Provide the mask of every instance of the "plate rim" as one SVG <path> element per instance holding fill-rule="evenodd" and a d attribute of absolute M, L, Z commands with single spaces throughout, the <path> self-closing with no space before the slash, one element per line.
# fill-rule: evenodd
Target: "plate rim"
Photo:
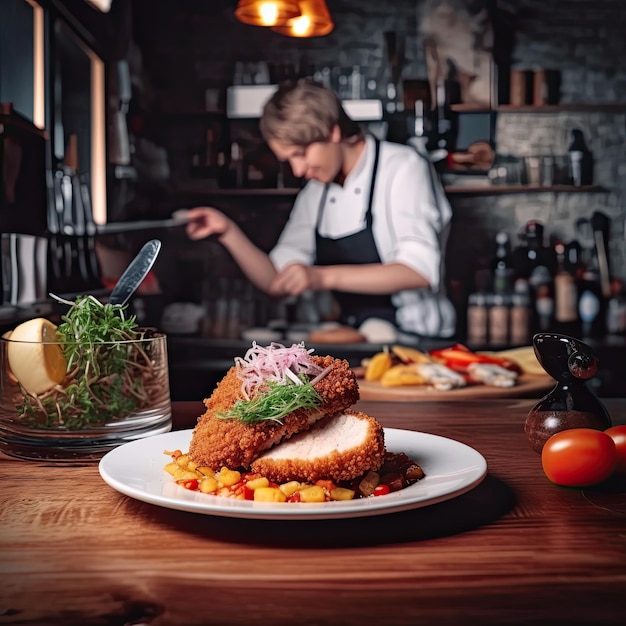
<path fill-rule="evenodd" d="M 148 466 L 157 459 L 157 445 L 161 442 L 186 437 L 190 440 L 193 429 L 176 430 L 128 442 L 106 453 L 99 461 L 98 470 L 101 477 L 111 488 L 128 497 L 156 506 L 192 513 L 244 519 L 289 520 L 310 520 L 356 518 L 389 514 L 429 506 L 455 498 L 473 489 L 483 481 L 488 471 L 488 465 L 484 456 L 474 448 L 462 442 L 440 435 L 405 429 L 383 428 L 386 443 L 391 438 L 411 436 L 415 440 L 414 445 L 420 440 L 461 450 L 474 458 L 474 464 L 464 467 L 469 476 L 455 488 L 442 492 L 430 498 L 420 498 L 414 495 L 428 480 L 429 474 L 416 483 L 400 491 L 374 498 L 360 499 L 341 502 L 310 503 L 256 503 L 185 490 L 180 492 L 180 497 L 151 493 L 118 479 L 109 466 L 132 449 L 148 449 L 151 457 L 145 458 L 145 451 L 135 457 L 142 460 L 146 473 L 154 470 Z M 163 486 L 167 483 L 175 486 L 170 475 L 163 469 L 167 462 L 162 452 L 173 447 L 160 444 L 158 454 L 163 456 L 163 462 L 158 467 L 159 475 L 153 478 Z M 396 444 L 386 448 L 393 452 L 403 452 Z M 430 474 L 431 480 L 438 476 Z"/>

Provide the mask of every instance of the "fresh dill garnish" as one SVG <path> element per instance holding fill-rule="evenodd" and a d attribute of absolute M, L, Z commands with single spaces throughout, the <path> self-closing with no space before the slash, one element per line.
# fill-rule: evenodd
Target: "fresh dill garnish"
<path fill-rule="evenodd" d="M 158 382 L 148 342 L 137 341 L 146 338 L 145 331 L 139 331 L 135 316 L 125 317 L 125 306 L 104 304 L 92 296 L 79 296 L 73 303 L 54 296 L 57 300 L 71 306 L 56 331 L 67 366 L 67 375 L 63 382 L 44 394 L 35 397 L 25 393 L 23 403 L 17 411 L 33 425 L 46 428 L 84 429 L 121 419 L 149 404 L 152 390 Z"/>
<path fill-rule="evenodd" d="M 219 413 L 218 417 L 224 419 L 237 419 L 248 424 L 265 421 L 274 421 L 280 423 L 283 417 L 298 409 L 313 409 L 318 407 L 323 400 L 310 382 L 304 382 L 300 384 L 289 383 L 285 384 L 271 382 L 267 384 L 267 390 L 259 393 L 249 401 L 239 399 L 229 410 Z"/>

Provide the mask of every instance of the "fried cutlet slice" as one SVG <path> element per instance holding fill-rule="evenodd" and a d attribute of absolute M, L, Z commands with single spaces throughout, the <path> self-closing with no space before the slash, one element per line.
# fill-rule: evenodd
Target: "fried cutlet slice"
<path fill-rule="evenodd" d="M 310 359 L 322 368 L 331 368 L 314 386 L 323 401 L 317 409 L 297 410 L 284 417 L 281 423 L 266 421 L 248 424 L 235 419 L 224 419 L 217 416 L 230 408 L 238 400 L 243 399 L 241 380 L 238 376 L 236 366 L 231 368 L 205 403 L 207 410 L 199 419 L 193 432 L 188 453 L 191 460 L 216 471 L 223 467 L 248 469 L 255 458 L 265 450 L 301 431 L 308 429 L 317 421 L 328 415 L 340 413 L 358 401 L 359 390 L 356 378 L 347 361 L 329 356 L 315 356 Z"/>
<path fill-rule="evenodd" d="M 320 479 L 330 479 L 336 481 L 351 480 L 371 470 L 378 470 L 384 461 L 385 451 L 383 429 L 377 420 L 361 412 L 346 410 L 342 414 L 319 421 L 309 430 L 299 434 L 265 452 L 252 463 L 251 469 L 279 484 L 293 480 L 313 482 Z"/>

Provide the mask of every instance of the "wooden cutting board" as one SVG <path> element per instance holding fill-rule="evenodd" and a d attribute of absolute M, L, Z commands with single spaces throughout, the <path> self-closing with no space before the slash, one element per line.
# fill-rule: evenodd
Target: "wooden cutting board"
<path fill-rule="evenodd" d="M 514 387 L 504 388 L 482 385 L 472 385 L 447 391 L 439 391 L 425 385 L 390 387 L 384 387 L 378 382 L 370 382 L 359 378 L 360 400 L 375 401 L 410 402 L 421 401 L 451 401 L 487 398 L 541 398 L 556 385 L 555 380 L 546 375 L 521 375 Z"/>

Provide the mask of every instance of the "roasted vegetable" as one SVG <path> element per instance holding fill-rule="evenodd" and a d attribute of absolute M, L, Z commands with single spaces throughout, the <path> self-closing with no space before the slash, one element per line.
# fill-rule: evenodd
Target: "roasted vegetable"
<path fill-rule="evenodd" d="M 417 372 L 416 368 L 418 364 L 411 364 L 407 365 L 403 364 L 398 364 L 387 370 L 380 380 L 381 385 L 387 387 L 410 385 L 417 385 L 424 384 L 426 381 L 424 377 Z"/>
<path fill-rule="evenodd" d="M 455 371 L 466 372 L 469 364 L 474 363 L 491 363 L 516 372 L 520 373 L 520 368 L 518 364 L 510 359 L 496 356 L 473 352 L 465 346 L 461 344 L 455 344 L 454 346 L 442 349 L 434 350 L 429 352 L 432 359 Z"/>
<path fill-rule="evenodd" d="M 429 355 L 414 348 L 398 345 L 393 345 L 391 351 L 404 364 L 429 362 L 433 360 Z"/>
<path fill-rule="evenodd" d="M 392 356 L 387 352 L 379 352 L 372 357 L 367 365 L 365 372 L 365 381 L 379 381 L 387 371 L 391 368 L 393 363 Z"/>

